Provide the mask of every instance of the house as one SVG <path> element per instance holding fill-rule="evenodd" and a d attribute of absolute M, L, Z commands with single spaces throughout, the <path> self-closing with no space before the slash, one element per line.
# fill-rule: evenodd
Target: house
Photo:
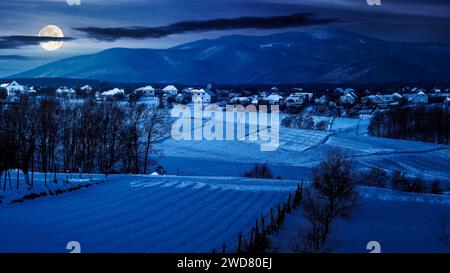
<path fill-rule="evenodd" d="M 82 93 L 87 94 L 91 94 L 93 90 L 93 88 L 91 86 L 87 85 L 86 85 L 82 87 L 81 86 L 80 91 L 82 91 Z"/>
<path fill-rule="evenodd" d="M 266 97 L 265 100 L 269 105 L 278 105 L 283 99 L 283 97 L 275 93 L 272 93 L 272 94 Z"/>
<path fill-rule="evenodd" d="M 14 81 L 10 83 L 4 83 L 0 85 L 0 88 L 6 89 L 7 95 L 8 96 L 14 97 L 20 95 L 26 91 L 26 88 L 15 81 Z"/>
<path fill-rule="evenodd" d="M 192 97 L 192 101 L 193 103 L 197 103 L 204 104 L 211 103 L 212 98 L 212 94 L 210 91 L 206 91 L 203 89 L 193 89 L 192 91 L 191 89 Z"/>
<path fill-rule="evenodd" d="M 439 88 L 433 88 L 433 91 L 431 92 L 436 93 L 441 93 L 441 89 Z"/>
<path fill-rule="evenodd" d="M 405 94 L 404 95 L 406 99 L 407 99 L 408 103 L 417 104 L 427 104 L 429 99 L 427 94 L 422 90 L 421 90 L 417 92 L 419 93 Z"/>
<path fill-rule="evenodd" d="M 59 87 L 56 91 L 56 95 L 60 96 L 69 97 L 67 98 L 72 98 L 76 97 L 76 91 L 72 88 L 63 87 Z"/>
<path fill-rule="evenodd" d="M 261 98 L 266 98 L 268 96 L 266 92 L 264 91 L 262 91 L 258 93 Z"/>
<path fill-rule="evenodd" d="M 328 104 L 329 100 L 328 96 L 324 95 L 323 94 L 320 98 L 316 99 L 315 98 L 315 103 L 318 104 L 324 105 Z"/>
<path fill-rule="evenodd" d="M 234 92 L 229 92 L 228 94 L 228 98 L 231 99 L 235 97 L 241 97 L 242 95 L 242 93 L 241 92 L 233 91 Z"/>
<path fill-rule="evenodd" d="M 31 88 L 30 86 L 27 90 L 27 93 L 30 94 L 32 94 L 38 92 L 34 89 L 33 85 Z"/>
<path fill-rule="evenodd" d="M 284 101 L 287 106 L 299 106 L 303 104 L 305 100 L 304 95 L 303 97 L 302 93 L 295 93 L 291 94 L 287 97 L 286 97 Z"/>
<path fill-rule="evenodd" d="M 178 93 L 178 89 L 173 85 L 169 85 L 167 86 L 162 90 L 164 94 L 166 94 L 168 96 L 176 96 Z"/>
<path fill-rule="evenodd" d="M 103 100 L 112 100 L 119 97 L 119 98 L 124 96 L 125 95 L 125 91 L 123 89 L 115 88 L 113 89 L 108 91 L 102 92 L 99 96 L 100 99 Z"/>
<path fill-rule="evenodd" d="M 444 101 L 444 106 L 450 107 L 450 97 L 446 97 Z"/>
<path fill-rule="evenodd" d="M 134 90 L 135 93 L 138 93 L 142 95 L 142 96 L 151 97 L 155 96 L 155 90 L 151 85 L 147 85 L 149 86 L 142 87 Z"/>
<path fill-rule="evenodd" d="M 354 95 L 355 91 L 353 88 L 336 88 L 336 92 L 340 93 L 346 95 L 344 94 L 353 93 Z"/>
<path fill-rule="evenodd" d="M 358 97 L 353 92 L 349 92 L 339 97 L 339 103 L 342 104 L 355 104 Z"/>
<path fill-rule="evenodd" d="M 360 101 L 364 104 L 371 104 L 380 107 L 394 106 L 399 105 L 403 98 L 403 96 L 398 93 L 392 93 L 394 94 L 379 95 L 381 94 L 365 96 Z"/>
<path fill-rule="evenodd" d="M 230 99 L 230 103 L 235 104 L 246 105 L 250 104 L 251 100 L 249 97 L 232 97 L 234 98 Z"/>
<path fill-rule="evenodd" d="M 260 99 L 260 97 L 259 97 L 255 95 L 255 97 L 254 95 L 251 99 L 251 102 L 249 102 L 253 105 L 259 105 Z"/>
<path fill-rule="evenodd" d="M 189 103 L 192 99 L 190 93 L 184 92 L 180 92 L 175 98 L 175 102 L 179 104 L 185 104 Z"/>
<path fill-rule="evenodd" d="M 291 106 L 298 106 L 303 104 L 303 103 L 312 101 L 313 97 L 313 93 L 309 92 L 297 92 L 289 95 L 285 100 L 286 105 Z M 301 89 L 296 89 L 293 90 L 303 90 L 300 88 Z"/>

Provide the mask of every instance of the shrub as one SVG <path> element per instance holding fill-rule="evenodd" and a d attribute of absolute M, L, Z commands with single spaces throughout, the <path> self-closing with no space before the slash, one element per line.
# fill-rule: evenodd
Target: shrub
<path fill-rule="evenodd" d="M 430 192 L 433 194 L 442 194 L 443 190 L 441 186 L 440 180 L 436 179 L 432 181 Z"/>
<path fill-rule="evenodd" d="M 385 187 L 389 178 L 389 177 L 388 173 L 384 170 L 378 167 L 372 167 L 368 172 L 363 175 L 361 183 L 366 185 L 380 187 Z"/>
<path fill-rule="evenodd" d="M 398 190 L 402 190 L 407 186 L 408 182 L 405 176 L 405 173 L 398 170 L 394 170 L 391 177 L 391 185 L 393 189 Z"/>
<path fill-rule="evenodd" d="M 248 172 L 246 172 L 244 173 L 244 177 L 254 178 L 258 178 L 273 179 L 274 175 L 273 177 L 272 171 L 271 171 L 266 163 L 262 164 L 255 164 L 252 169 Z"/>
<path fill-rule="evenodd" d="M 425 183 L 422 178 L 418 177 L 416 177 L 410 181 L 409 182 L 404 190 L 405 191 L 407 192 L 422 193 L 424 192 L 426 187 L 425 184 Z"/>

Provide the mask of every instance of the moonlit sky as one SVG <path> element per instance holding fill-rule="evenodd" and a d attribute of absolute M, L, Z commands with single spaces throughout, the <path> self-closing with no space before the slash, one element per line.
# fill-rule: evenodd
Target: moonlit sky
<path fill-rule="evenodd" d="M 64 0 L 0 0 L 0 77 L 4 77 L 59 59 L 76 55 L 94 53 L 111 47 L 149 48 L 165 48 L 194 40 L 214 38 L 229 34 L 243 34 L 260 35 L 283 31 L 319 29 L 341 29 L 355 32 L 377 38 L 397 41 L 450 43 L 450 0 L 381 0 L 381 6 L 368 6 L 365 0 L 127 0 L 81 0 L 81 5 L 70 5 Z M 122 28 L 126 30 L 131 27 L 161 27 L 180 22 L 246 17 L 263 17 L 286 16 L 310 11 L 316 18 L 335 19 L 332 23 L 294 27 L 238 29 L 196 31 L 174 34 L 158 38 L 125 38 L 112 36 L 107 39 L 98 39 L 83 29 L 92 28 Z M 42 27 L 51 24 L 59 26 L 70 40 L 65 41 L 62 48 L 54 52 L 45 51 L 36 43 L 22 42 L 13 44 L 5 37 L 21 35 L 26 36 L 36 36 Z"/>

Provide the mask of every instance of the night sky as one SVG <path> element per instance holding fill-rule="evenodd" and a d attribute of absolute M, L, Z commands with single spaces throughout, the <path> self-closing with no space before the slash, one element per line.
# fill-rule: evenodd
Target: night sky
<path fill-rule="evenodd" d="M 346 30 L 381 39 L 414 42 L 435 42 L 450 43 L 450 0 L 381 0 L 381 6 L 369 6 L 365 0 L 133 0 L 67 0 L 71 2 L 81 2 L 81 5 L 69 5 L 66 0 L 0 0 L 0 78 L 19 72 L 59 59 L 81 54 L 93 53 L 113 47 L 150 48 L 164 48 L 199 39 L 208 39 L 230 34 L 240 34 L 259 35 L 293 30 L 338 29 Z M 62 48 L 53 52 L 46 51 L 39 46 L 39 38 L 36 37 L 42 27 L 50 24 L 60 26 L 66 37 Z"/>

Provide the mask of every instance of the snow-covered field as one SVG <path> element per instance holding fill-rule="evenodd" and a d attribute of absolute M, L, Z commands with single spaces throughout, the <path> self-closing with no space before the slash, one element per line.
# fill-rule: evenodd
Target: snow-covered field
<path fill-rule="evenodd" d="M 280 145 L 278 150 L 271 152 L 260 151 L 260 144 L 240 141 L 175 141 L 170 138 L 156 145 L 157 149 L 162 151 L 163 155 L 157 159 L 170 173 L 175 174 L 209 176 L 238 176 L 249 169 L 256 163 L 267 163 L 278 177 L 293 179 L 309 179 L 311 174 L 311 168 L 319 163 L 323 156 L 329 149 L 339 147 L 353 157 L 359 168 L 367 168 L 375 166 L 389 170 L 397 169 L 403 171 L 412 176 L 421 176 L 430 180 L 438 178 L 450 184 L 450 170 L 448 163 L 450 159 L 450 146 L 413 141 L 380 138 L 358 135 L 353 132 L 327 132 L 280 127 Z"/>
<path fill-rule="evenodd" d="M 450 246 L 441 240 L 443 218 L 450 222 L 450 197 L 425 194 L 417 194 L 397 192 L 392 190 L 360 187 L 361 197 L 359 205 L 351 218 L 344 220 L 338 220 L 332 230 L 329 252 L 370 252 L 366 248 L 368 242 L 375 241 L 380 243 L 382 252 L 450 252 Z M 271 238 L 279 252 L 292 252 L 290 243 L 298 232 L 306 229 L 307 223 L 303 217 L 300 209 L 287 216 L 284 229 Z"/>
<path fill-rule="evenodd" d="M 147 176 L 111 175 L 104 184 L 54 196 L 48 196 L 11 205 L 6 201 L 0 209 L 0 252 L 67 252 L 66 245 L 69 241 L 79 241 L 83 252 L 210 252 L 214 249 L 220 251 L 224 242 L 229 252 L 235 249 L 239 232 L 248 233 L 255 220 L 275 206 L 286 200 L 289 192 L 293 192 L 302 179 L 307 180 L 311 178 L 311 169 L 318 164 L 329 149 L 339 147 L 346 151 L 360 169 L 376 166 L 389 170 L 397 169 L 429 179 L 440 178 L 444 187 L 450 187 L 450 147 L 420 142 L 378 138 L 359 135 L 353 131 L 340 130 L 325 132 L 281 127 L 280 132 L 280 148 L 272 152 L 261 151 L 261 143 L 237 140 L 231 141 L 178 141 L 168 138 L 156 144 L 154 148 L 163 151 L 161 155 L 153 157 L 168 170 L 169 176 Z M 364 252 L 368 240 L 379 240 L 385 251 L 447 251 L 436 237 L 437 224 L 442 217 L 450 213 L 450 197 L 400 193 L 389 190 L 363 188 L 361 205 L 351 221 L 339 221 L 333 241 L 334 251 L 343 252 L 351 251 Z M 284 180 L 245 179 L 240 176 L 255 164 L 264 162 L 268 164 L 276 176 L 281 176 Z M 292 230 L 302 221 L 300 213 L 287 217 L 287 231 Z M 85 183 L 87 178 L 72 173 L 68 179 L 71 184 Z M 287 232 L 279 234 L 280 250 L 286 251 Z M 23 191 L 4 194 L 4 200 L 9 201 L 28 192 Z M 42 191 L 42 176 L 38 174 L 35 178 L 36 192 Z M 67 180 L 66 174 L 60 174 L 58 180 Z M 356 128 L 343 124 L 341 128 Z"/>
<path fill-rule="evenodd" d="M 359 135 L 367 135 L 368 133 L 368 127 L 370 122 L 369 118 L 362 119 L 352 118 L 334 118 L 332 122 L 330 130 L 337 132 L 344 133 L 349 133 Z"/>
<path fill-rule="evenodd" d="M 33 200 L 0 208 L 0 252 L 68 252 L 65 245 L 70 241 L 78 241 L 81 245 L 81 252 L 211 252 L 214 248 L 221 252 L 223 242 L 231 252 L 235 249 L 239 232 L 248 232 L 254 222 L 261 214 L 265 214 L 274 206 L 286 200 L 289 192 L 294 192 L 297 181 L 260 180 L 237 178 L 203 177 L 164 177 L 112 175 L 105 184 L 62 195 Z"/>
<path fill-rule="evenodd" d="M 293 192 L 299 181 L 246 179 L 233 177 L 193 177 L 126 175 L 111 175 L 105 184 L 61 195 L 42 198 L 0 208 L 0 252 L 68 252 L 65 245 L 70 241 L 79 241 L 82 252 L 210 252 L 214 249 L 221 251 L 223 242 L 227 245 L 227 251 L 235 251 L 239 231 L 248 234 L 255 220 L 263 214 L 267 216 L 271 208 L 287 200 L 288 193 Z M 360 187 L 361 199 L 360 206 L 350 220 L 339 220 L 332 236 L 332 252 L 366 252 L 366 243 L 375 240 L 380 242 L 384 252 L 449 252 L 450 248 L 439 240 L 440 224 L 443 217 L 450 217 L 450 197 L 396 192 L 390 190 Z M 304 223 L 300 211 L 287 215 L 285 229 L 271 238 L 279 252 L 290 251 L 288 243 L 295 231 L 303 227 Z"/>
<path fill-rule="evenodd" d="M 56 173 L 56 179 L 57 183 L 55 183 L 55 177 L 52 173 L 47 174 L 47 180 L 46 184 L 44 174 L 40 173 L 29 174 L 31 184 L 31 178 L 33 181 L 33 187 L 26 185 L 23 174 L 23 172 L 15 170 L 10 170 L 9 174 L 5 176 L 5 171 L 0 178 L 0 206 L 6 206 L 12 203 L 24 202 L 23 198 L 39 198 L 45 196 L 57 195 L 68 191 L 72 191 L 80 187 L 89 187 L 97 183 L 104 181 L 104 175 L 92 174 Z"/>

